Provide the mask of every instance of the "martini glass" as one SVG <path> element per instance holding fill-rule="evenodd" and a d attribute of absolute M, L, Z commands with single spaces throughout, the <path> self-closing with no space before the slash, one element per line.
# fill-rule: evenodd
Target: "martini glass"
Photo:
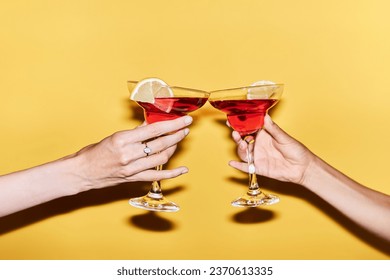
<path fill-rule="evenodd" d="M 173 86 L 169 86 L 165 84 L 162 84 L 153 90 L 154 98 L 154 103 L 136 101 L 143 109 L 146 122 L 149 124 L 161 121 L 172 120 L 186 115 L 202 107 L 207 101 L 209 96 L 208 92 L 195 89 Z M 175 203 L 166 199 L 163 195 L 160 181 L 153 181 L 149 192 L 144 196 L 130 199 L 129 204 L 135 207 L 151 211 L 166 212 L 176 212 L 181 208 Z M 137 81 L 128 81 L 127 84 L 131 93 L 138 83 Z M 159 165 L 155 170 L 162 170 L 163 166 Z"/>
<path fill-rule="evenodd" d="M 265 193 L 261 190 L 257 181 L 256 170 L 254 163 L 254 146 L 256 134 L 262 129 L 264 122 L 264 118 L 268 110 L 276 104 L 280 98 L 283 91 L 283 84 L 265 83 L 259 82 L 258 85 L 236 88 L 222 90 L 212 91 L 209 100 L 211 105 L 222 112 L 226 113 L 228 121 L 231 127 L 238 132 L 247 144 L 247 156 L 249 179 L 249 188 L 247 193 L 232 201 L 232 205 L 238 207 L 256 207 L 263 204 L 270 205 L 279 202 L 279 198 L 275 195 Z"/>

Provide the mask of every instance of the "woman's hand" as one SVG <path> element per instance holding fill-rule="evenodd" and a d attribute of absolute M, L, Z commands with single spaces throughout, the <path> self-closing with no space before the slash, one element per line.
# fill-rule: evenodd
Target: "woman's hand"
<path fill-rule="evenodd" d="M 173 154 L 176 148 L 177 143 L 181 141 L 189 132 L 188 126 L 192 121 L 190 115 L 173 120 L 160 122 L 152 124 L 141 126 L 131 130 L 117 132 L 97 143 L 88 146 L 76 153 L 75 157 L 78 158 L 80 176 L 87 182 L 86 189 L 99 188 L 115 185 L 120 183 L 138 181 L 151 181 L 172 178 L 188 172 L 187 167 L 180 167 L 170 170 L 155 171 L 154 167 L 166 163 Z M 144 151 L 146 144 L 152 151 L 147 155 Z"/>
<path fill-rule="evenodd" d="M 290 136 L 274 123 L 267 114 L 265 118 L 264 128 L 257 134 L 254 149 L 254 161 L 257 174 L 279 180 L 302 184 L 304 183 L 306 171 L 312 162 L 315 156 L 302 144 Z M 244 172 L 248 172 L 248 165 L 245 163 L 247 159 L 246 151 L 247 143 L 242 139 L 237 131 L 233 131 L 232 136 L 234 140 L 238 145 L 237 149 L 239 157 L 245 162 L 230 161 L 229 165 Z"/>

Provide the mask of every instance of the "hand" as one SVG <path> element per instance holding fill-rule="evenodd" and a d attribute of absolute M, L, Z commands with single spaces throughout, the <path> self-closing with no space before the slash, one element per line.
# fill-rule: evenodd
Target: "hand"
<path fill-rule="evenodd" d="M 131 130 L 117 132 L 98 143 L 90 145 L 79 151 L 75 156 L 79 158 L 80 174 L 87 183 L 86 189 L 96 188 L 100 188 L 126 182 L 160 180 L 175 177 L 188 172 L 187 167 L 180 167 L 170 170 L 155 171 L 153 168 L 159 165 L 165 164 L 175 151 L 177 143 L 181 141 L 189 132 L 189 128 L 184 128 L 192 122 L 191 116 L 186 116 L 170 121 L 165 121 L 147 125 L 141 126 Z M 145 141 L 152 152 L 148 156 L 144 153 Z"/>
<path fill-rule="evenodd" d="M 257 134 L 254 149 L 254 161 L 256 168 L 256 173 L 260 175 L 283 181 L 293 182 L 299 184 L 304 184 L 306 171 L 312 162 L 315 156 L 302 144 L 290 136 L 274 123 L 267 114 L 265 118 L 264 128 Z M 247 143 L 242 139 L 237 131 L 233 131 L 232 136 L 234 140 L 238 145 L 237 150 L 239 157 L 245 162 L 231 161 L 229 165 L 244 172 L 248 172 L 248 165 L 246 164 L 246 151 Z"/>

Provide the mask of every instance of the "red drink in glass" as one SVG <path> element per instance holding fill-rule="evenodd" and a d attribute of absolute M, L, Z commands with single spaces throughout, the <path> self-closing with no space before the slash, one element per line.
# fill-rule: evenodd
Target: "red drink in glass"
<path fill-rule="evenodd" d="M 217 109 L 227 114 L 227 118 L 232 128 L 240 133 L 241 136 L 245 136 L 250 135 L 257 132 L 261 128 L 263 127 L 264 122 L 264 118 L 268 109 L 269 109 L 277 103 L 278 99 L 258 99 L 236 100 L 232 99 L 230 100 L 218 100 L 210 101 L 210 104 Z"/>
<path fill-rule="evenodd" d="M 191 112 L 196 110 L 203 106 L 208 100 L 210 93 L 205 91 L 195 89 L 173 86 L 169 86 L 163 81 L 157 78 L 149 78 L 139 81 L 128 81 L 127 83 L 130 93 L 131 91 L 130 99 L 136 101 L 143 109 L 146 122 L 150 124 L 162 121 L 172 120 L 186 115 Z M 180 208 L 176 203 L 165 198 L 162 193 L 161 184 L 159 180 L 154 180 L 148 193 L 143 196 L 129 199 L 129 204 L 135 207 L 150 211 L 165 212 L 177 212 Z M 146 157 L 152 154 L 160 153 L 157 150 L 153 151 L 153 145 L 154 139 L 146 139 L 142 142 L 145 146 L 143 151 Z M 163 168 L 161 164 L 155 167 L 157 171 L 161 171 Z M 148 146 L 148 142 L 151 143 L 151 147 Z"/>
<path fill-rule="evenodd" d="M 160 121 L 171 120 L 185 115 L 200 108 L 206 103 L 208 98 L 192 97 L 159 97 L 155 99 L 155 103 L 138 102 L 139 105 L 144 109 L 145 113 L 145 118 L 148 123 L 152 123 Z"/>
<path fill-rule="evenodd" d="M 243 195 L 232 201 L 232 205 L 238 207 L 256 207 L 262 205 L 270 205 L 278 202 L 280 198 L 271 194 L 266 194 L 261 190 L 257 181 L 257 170 L 255 164 L 254 151 L 256 139 L 256 133 L 262 129 L 264 124 L 264 119 L 269 109 L 277 103 L 281 96 L 283 91 L 283 84 L 277 84 L 270 81 L 258 81 L 251 86 L 241 87 L 212 91 L 210 94 L 209 101 L 212 106 L 226 114 L 231 127 L 241 135 L 242 140 L 246 142 L 246 159 L 249 176 L 249 180 L 248 191 Z"/>

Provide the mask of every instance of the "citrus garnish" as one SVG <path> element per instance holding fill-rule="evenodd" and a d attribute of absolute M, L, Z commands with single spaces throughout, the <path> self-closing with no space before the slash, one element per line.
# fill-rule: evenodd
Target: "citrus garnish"
<path fill-rule="evenodd" d="M 171 111 L 174 101 L 172 100 L 168 100 L 165 98 L 170 98 L 174 96 L 172 89 L 163 81 L 157 78 L 148 78 L 142 80 L 138 82 L 132 91 L 129 99 L 140 102 L 152 103 L 156 107 L 162 111 L 168 113 Z"/>
<path fill-rule="evenodd" d="M 148 78 L 142 80 L 138 82 L 132 91 L 130 97 L 131 100 L 137 101 L 141 102 L 154 103 L 156 95 L 162 87 L 167 86 L 165 82 L 160 79 L 156 78 Z"/>
<path fill-rule="evenodd" d="M 273 94 L 276 87 L 268 86 L 264 86 L 266 85 L 275 85 L 276 83 L 271 81 L 263 80 L 256 82 L 252 84 L 251 85 L 248 89 L 247 99 L 269 99 Z"/>

